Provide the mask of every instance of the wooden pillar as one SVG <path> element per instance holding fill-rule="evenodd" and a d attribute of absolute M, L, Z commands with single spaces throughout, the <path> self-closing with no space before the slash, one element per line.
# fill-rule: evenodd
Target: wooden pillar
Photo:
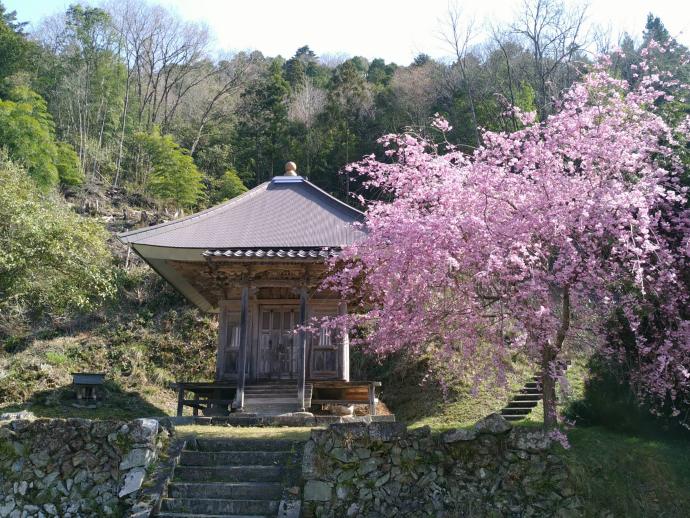
<path fill-rule="evenodd" d="M 244 394 L 248 344 L 249 306 L 248 302 L 249 296 L 249 287 L 243 286 L 241 293 L 240 328 L 240 339 L 238 355 L 237 376 L 237 388 L 234 406 L 236 410 L 242 412 L 244 405 Z"/>
<path fill-rule="evenodd" d="M 219 301 L 218 328 L 217 354 L 216 361 L 216 371 L 215 380 L 220 382 L 223 378 L 223 375 L 226 370 L 227 352 L 229 335 L 228 337 L 228 315 L 227 302 L 223 300 Z"/>
<path fill-rule="evenodd" d="M 369 401 L 370 415 L 374 416 L 377 414 L 376 409 L 376 400 L 375 385 L 374 383 L 370 383 L 368 388 L 369 396 Z"/>
<path fill-rule="evenodd" d="M 183 385 L 179 384 L 178 385 L 178 397 L 177 412 L 177 416 L 179 417 L 183 415 L 184 399 L 185 390 Z"/>
<path fill-rule="evenodd" d="M 342 328 L 342 333 L 340 357 L 340 368 L 339 377 L 343 380 L 348 382 L 350 379 L 349 335 L 346 328 Z M 339 316 L 343 316 L 347 314 L 347 302 L 341 302 L 338 307 L 338 312 Z"/>
<path fill-rule="evenodd" d="M 298 392 L 298 404 L 300 411 L 305 411 L 305 396 L 306 374 L 306 348 L 307 334 L 304 329 L 300 329 L 298 336 L 298 370 L 297 374 Z M 301 287 L 299 291 L 300 296 L 299 317 L 299 326 L 305 326 L 307 319 L 307 291 L 306 287 Z"/>

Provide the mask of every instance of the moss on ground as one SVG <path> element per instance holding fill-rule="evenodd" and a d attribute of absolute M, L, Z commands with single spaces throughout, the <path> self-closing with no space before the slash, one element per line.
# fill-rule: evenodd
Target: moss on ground
<path fill-rule="evenodd" d="M 195 437 L 209 439 L 266 439 L 306 441 L 309 437 L 312 427 L 244 427 L 222 426 L 190 425 L 184 425 L 176 427 L 177 434 L 182 437 Z"/>
<path fill-rule="evenodd" d="M 633 436 L 610 431 L 599 427 L 573 428 L 568 434 L 571 448 L 562 453 L 573 475 L 578 492 L 583 497 L 587 516 L 606 516 L 607 511 L 616 517 L 676 517 L 687 516 L 690 508 L 690 440 L 676 439 L 662 436 L 654 437 Z"/>

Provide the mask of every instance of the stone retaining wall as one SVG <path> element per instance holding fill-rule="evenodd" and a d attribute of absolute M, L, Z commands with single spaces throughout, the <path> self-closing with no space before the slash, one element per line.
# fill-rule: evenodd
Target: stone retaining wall
<path fill-rule="evenodd" d="M 526 516 L 580 516 L 580 504 L 563 461 L 555 452 L 551 440 L 543 431 L 513 427 L 499 415 L 495 414 L 481 421 L 472 429 L 458 429 L 433 437 L 428 428 L 408 430 L 401 423 L 337 424 L 325 430 L 313 430 L 305 448 L 303 463 L 304 489 L 304 517 L 391 517 Z"/>
<path fill-rule="evenodd" d="M 14 518 L 59 516 L 64 517 L 122 515 L 134 504 L 148 470 L 167 441 L 168 431 L 159 427 L 159 423 L 152 419 L 138 419 L 127 423 L 120 421 L 94 421 L 83 419 L 25 419 L 20 418 L 0 423 L 0 516 Z"/>

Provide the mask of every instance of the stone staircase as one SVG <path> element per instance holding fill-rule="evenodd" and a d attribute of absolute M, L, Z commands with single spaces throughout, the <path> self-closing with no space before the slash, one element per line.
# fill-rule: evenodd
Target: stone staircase
<path fill-rule="evenodd" d="M 530 381 L 526 383 L 520 391 L 511 400 L 506 407 L 501 410 L 502 416 L 509 421 L 517 421 L 523 419 L 529 415 L 542 399 L 543 395 L 541 384 L 541 375 L 534 375 Z"/>
<path fill-rule="evenodd" d="M 542 382 L 542 374 L 538 373 L 531 378 L 510 401 L 507 406 L 501 410 L 501 414 L 507 421 L 518 421 L 526 418 L 539 403 L 543 399 Z M 564 373 L 570 364 L 570 360 L 564 360 L 559 367 L 560 374 Z"/>
<path fill-rule="evenodd" d="M 253 414 L 259 416 L 271 416 L 294 413 L 300 410 L 297 398 L 297 384 L 293 381 L 270 381 L 247 385 L 245 388 L 244 405 L 244 412 L 248 414 Z M 305 409 L 307 410 L 311 407 L 312 391 L 312 385 L 307 383 L 305 386 Z"/>
<path fill-rule="evenodd" d="M 161 518 L 242 518 L 275 517 L 278 513 L 281 498 L 285 489 L 294 485 L 299 478 L 299 460 L 301 456 L 302 443 L 285 440 L 258 440 L 193 439 L 188 442 L 175 469 L 173 478 L 167 489 L 167 495 L 162 499 L 160 511 L 157 516 Z"/>

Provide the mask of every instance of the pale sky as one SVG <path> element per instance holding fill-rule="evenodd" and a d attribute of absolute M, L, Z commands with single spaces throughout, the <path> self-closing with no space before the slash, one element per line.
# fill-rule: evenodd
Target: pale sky
<path fill-rule="evenodd" d="M 269 56 L 281 55 L 287 58 L 293 55 L 296 49 L 306 44 L 319 55 L 330 54 L 362 55 L 368 58 L 380 57 L 406 66 L 421 51 L 438 58 L 451 54 L 439 38 L 441 22 L 447 12 L 448 0 L 162 0 L 156 3 L 172 6 L 183 18 L 205 22 L 213 33 L 217 50 L 230 51 L 256 49 Z M 642 33 L 648 11 L 660 17 L 672 35 L 690 47 L 690 0 L 589 0 L 589 24 L 609 28 L 615 35 L 627 31 L 637 38 Z M 510 20 L 523 0 L 460 0 L 464 14 L 476 20 L 475 26 Z M 0 0 L 8 9 L 17 11 L 18 19 L 36 24 L 45 16 L 61 11 L 77 0 Z"/>

